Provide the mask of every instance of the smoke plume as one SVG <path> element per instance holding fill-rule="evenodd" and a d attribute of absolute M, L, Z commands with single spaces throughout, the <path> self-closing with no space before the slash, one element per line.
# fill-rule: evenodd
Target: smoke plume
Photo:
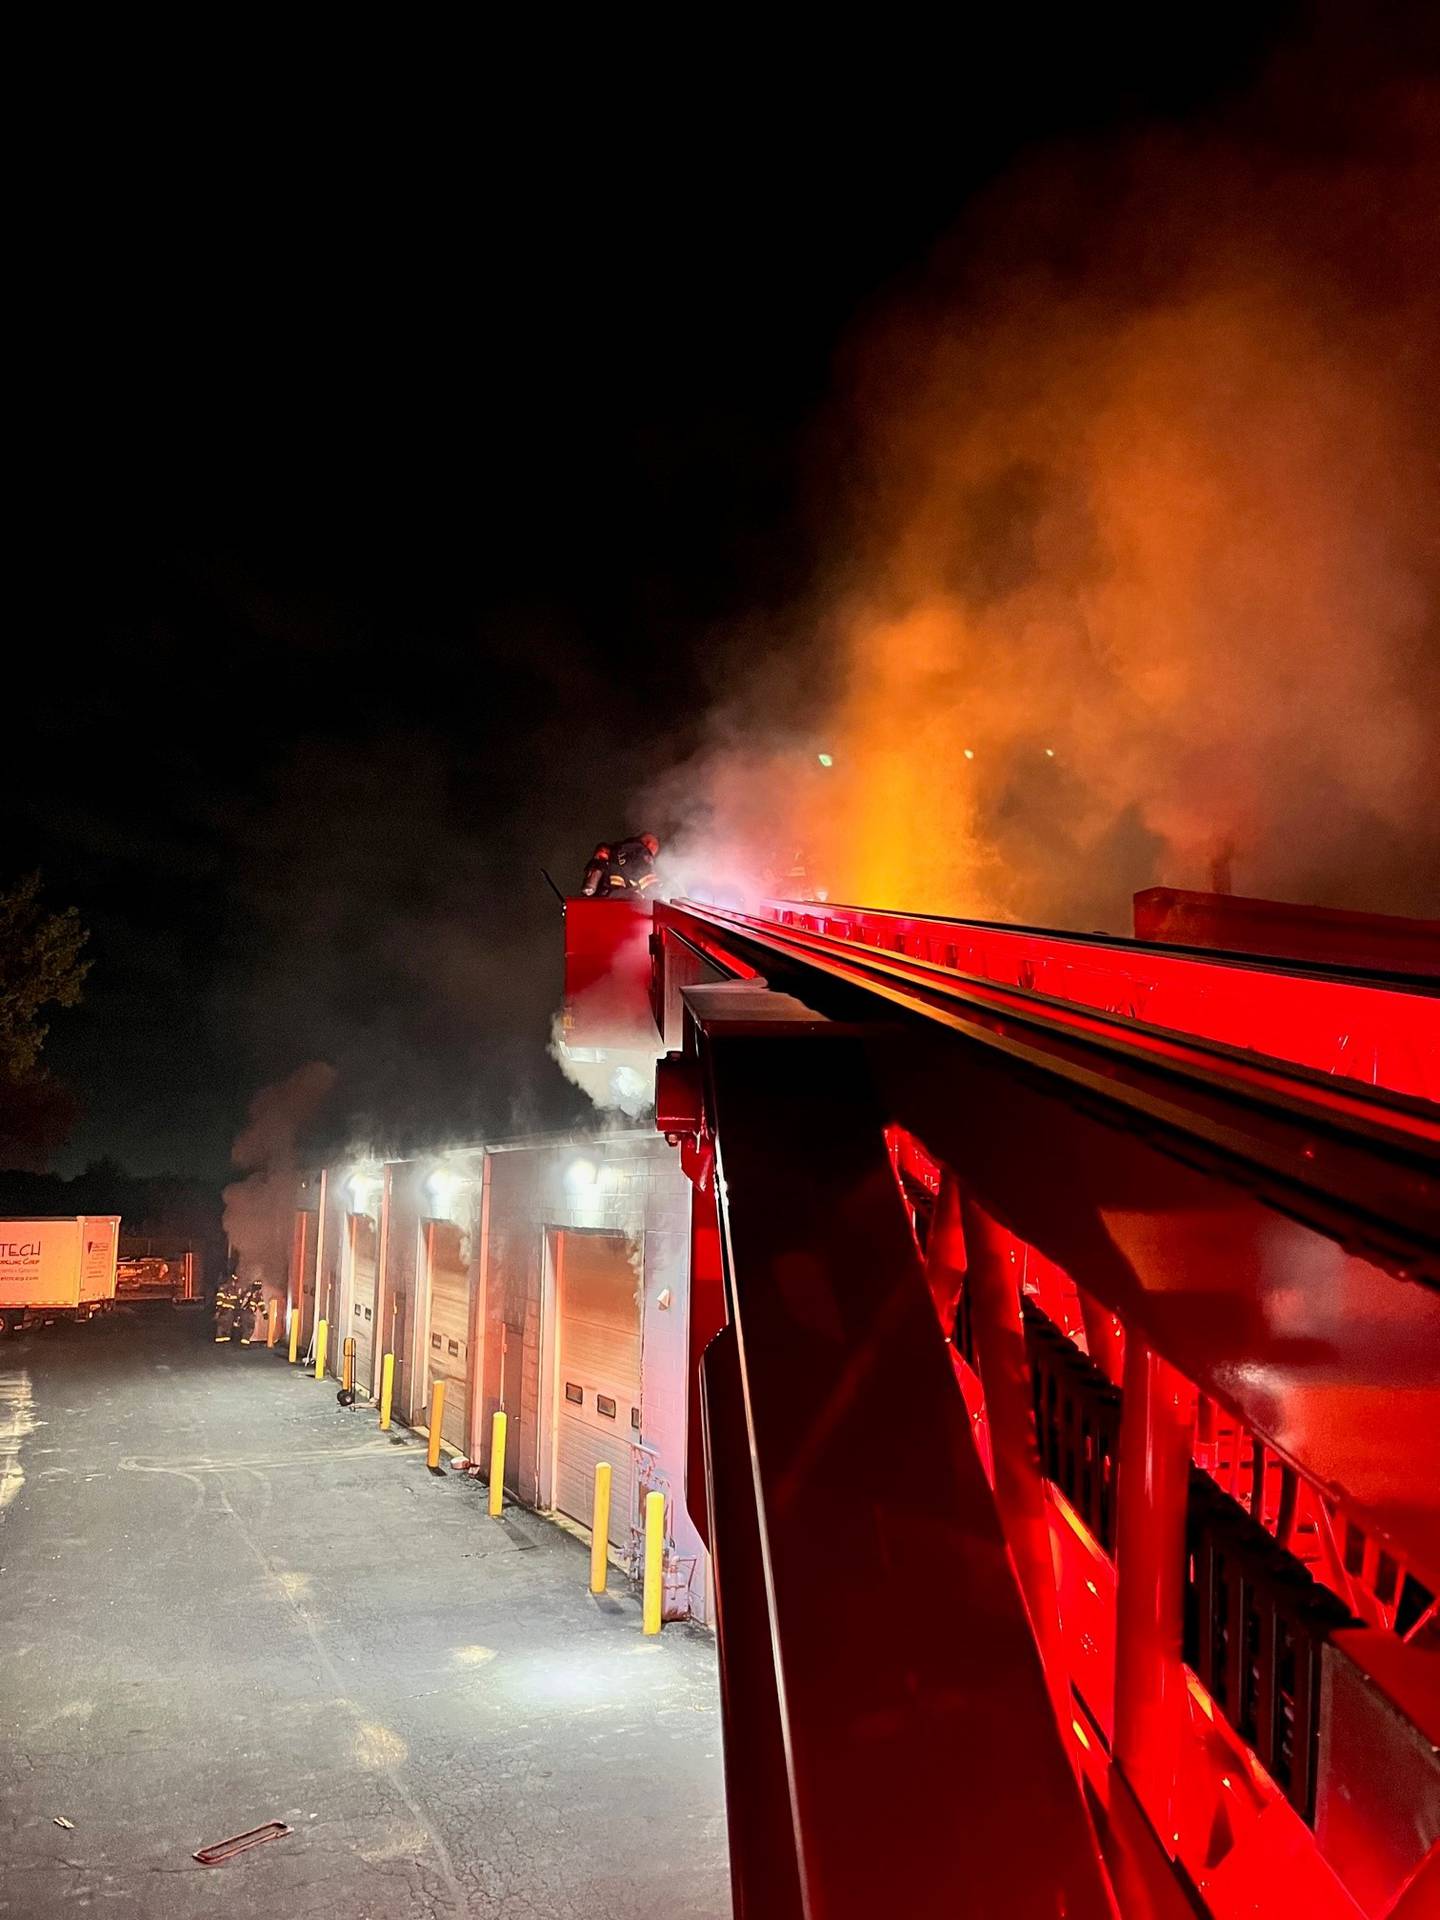
<path fill-rule="evenodd" d="M 1104 154 L 1062 154 L 1008 182 L 941 248 L 924 279 L 857 335 L 844 356 L 825 456 L 843 478 L 830 505 L 841 551 L 808 614 L 808 635 L 774 646 L 717 720 L 711 748 L 654 796 L 677 823 L 669 869 L 679 884 L 758 889 L 797 866 L 832 898 L 892 907 L 1125 929 L 1131 892 L 1152 883 L 1203 886 L 1226 864 L 1238 891 L 1422 915 L 1440 907 L 1440 517 L 1440 139 L 1440 93 L 1382 90 L 1320 151 L 1297 158 L 1246 134 L 1155 135 Z"/>
<path fill-rule="evenodd" d="M 600 926 L 573 938 L 567 925 L 566 1005 L 552 1022 L 549 1053 L 568 1079 L 586 1093 L 596 1107 L 616 1119 L 639 1120 L 654 1104 L 654 1063 L 663 1051 L 650 1009 L 649 915 L 628 912 L 609 903 L 574 902 L 574 911 L 583 916 L 587 911 L 600 916 Z"/>
<path fill-rule="evenodd" d="M 658 1040 L 634 1046 L 575 1047 L 567 1041 L 563 1013 L 554 1017 L 548 1052 L 569 1080 L 586 1094 L 600 1112 L 633 1121 L 644 1118 L 654 1106 L 655 1064 L 665 1050 Z"/>
<path fill-rule="evenodd" d="M 313 1121 L 336 1081 L 335 1070 L 326 1063 L 312 1060 L 283 1081 L 260 1090 L 251 1102 L 247 1123 L 233 1144 L 231 1158 L 246 1177 L 224 1188 L 223 1224 L 245 1280 L 260 1280 L 268 1295 L 285 1296 L 304 1129 Z"/>

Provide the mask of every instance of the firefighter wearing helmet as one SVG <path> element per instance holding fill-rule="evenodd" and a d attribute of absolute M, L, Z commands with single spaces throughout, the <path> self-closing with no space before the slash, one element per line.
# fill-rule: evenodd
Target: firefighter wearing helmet
<path fill-rule="evenodd" d="M 243 1282 L 237 1271 L 232 1271 L 217 1290 L 215 1302 L 215 1339 L 217 1343 L 234 1341 L 243 1346 L 250 1345 L 253 1332 L 255 1316 L 263 1302 L 264 1290 L 258 1281 Z"/>
<path fill-rule="evenodd" d="M 609 892 L 609 875 L 613 853 L 611 844 L 601 843 L 596 846 L 585 869 L 581 891 L 583 897 L 595 897 Z"/>
<path fill-rule="evenodd" d="M 647 833 L 611 843 L 600 843 L 595 849 L 586 868 L 581 890 L 584 897 L 626 898 L 649 893 L 659 882 L 654 863 L 661 847 L 656 835 Z"/>

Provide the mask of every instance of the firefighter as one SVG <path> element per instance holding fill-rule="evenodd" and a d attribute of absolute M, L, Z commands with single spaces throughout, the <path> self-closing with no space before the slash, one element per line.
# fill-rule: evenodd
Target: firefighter
<path fill-rule="evenodd" d="M 619 874 L 621 886 L 627 891 L 644 895 L 658 884 L 659 875 L 655 872 L 655 862 L 660 850 L 660 843 L 654 834 L 647 833 L 621 841 L 614 851 L 614 871 Z"/>
<path fill-rule="evenodd" d="M 251 1345 L 256 1315 L 264 1301 L 264 1289 L 258 1281 L 252 1281 L 243 1291 L 240 1299 L 236 1324 L 236 1336 L 241 1347 Z"/>
<path fill-rule="evenodd" d="M 217 1291 L 215 1303 L 216 1324 L 215 1339 L 217 1343 L 234 1341 L 243 1346 L 251 1344 L 255 1314 L 263 1300 L 263 1289 L 258 1281 L 243 1282 L 236 1271 L 228 1275 Z"/>
<path fill-rule="evenodd" d="M 613 848 L 608 843 L 601 843 L 596 846 L 585 869 L 581 890 L 583 897 L 594 897 L 598 894 L 608 893 Z"/>
<path fill-rule="evenodd" d="M 238 1271 L 232 1269 L 218 1287 L 215 1298 L 215 1339 L 218 1344 L 233 1338 L 242 1292 Z"/>
<path fill-rule="evenodd" d="M 615 843 L 600 843 L 595 849 L 585 870 L 581 893 L 586 897 L 620 898 L 633 894 L 645 895 L 659 882 L 653 866 L 661 845 L 656 836 L 648 833 L 627 838 Z"/>
<path fill-rule="evenodd" d="M 809 870 L 809 859 L 805 848 L 800 846 L 789 849 L 775 849 L 761 873 L 761 883 L 767 895 L 798 901 L 825 901 L 828 897 L 828 889 L 814 885 Z"/>

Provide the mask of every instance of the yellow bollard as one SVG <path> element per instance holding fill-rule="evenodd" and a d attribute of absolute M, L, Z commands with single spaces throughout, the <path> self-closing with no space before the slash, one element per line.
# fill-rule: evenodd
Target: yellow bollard
<path fill-rule="evenodd" d="M 343 1344 L 342 1389 L 347 1392 L 353 1391 L 354 1379 L 355 1342 L 353 1336 L 346 1338 Z"/>
<path fill-rule="evenodd" d="M 608 1564 L 608 1536 L 610 1516 L 612 1469 L 609 1462 L 601 1462 L 596 1465 L 593 1508 L 590 1574 L 590 1591 L 596 1595 L 606 1591 Z"/>
<path fill-rule="evenodd" d="M 427 1465 L 432 1469 L 438 1468 L 441 1444 L 441 1430 L 446 1388 L 446 1383 L 443 1379 L 432 1382 L 431 1399 L 429 1414 L 429 1439 Z"/>
<path fill-rule="evenodd" d="M 388 1431 L 391 1422 L 394 1370 L 394 1353 L 385 1353 L 382 1362 L 382 1377 L 379 1426 L 381 1431 Z"/>
<path fill-rule="evenodd" d="M 507 1419 L 505 1412 L 497 1410 L 493 1416 L 488 1509 L 490 1517 L 499 1517 L 502 1512 Z"/>
<path fill-rule="evenodd" d="M 278 1298 L 272 1296 L 268 1303 L 267 1314 L 268 1323 L 267 1330 L 267 1349 L 273 1349 L 276 1344 L 278 1333 Z"/>
<path fill-rule="evenodd" d="M 643 1630 L 646 1635 L 655 1635 L 661 1632 L 663 1604 L 663 1554 L 665 1518 L 663 1493 L 651 1492 L 646 1495 L 643 1604 Z"/>
<path fill-rule="evenodd" d="M 315 1357 L 314 1376 L 317 1381 L 324 1378 L 328 1339 L 328 1322 L 323 1318 L 318 1321 L 315 1331 Z"/>
<path fill-rule="evenodd" d="M 289 1339 L 289 1364 L 293 1366 L 298 1362 L 299 1341 L 301 1316 L 300 1310 L 298 1306 L 291 1309 Z"/>

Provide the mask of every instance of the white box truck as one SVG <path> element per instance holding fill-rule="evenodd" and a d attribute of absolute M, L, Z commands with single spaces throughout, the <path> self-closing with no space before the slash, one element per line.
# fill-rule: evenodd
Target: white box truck
<path fill-rule="evenodd" d="M 83 1320 L 114 1308 L 120 1216 L 73 1216 L 69 1217 L 0 1221 L 0 1335 L 25 1326 L 64 1318 Z"/>

